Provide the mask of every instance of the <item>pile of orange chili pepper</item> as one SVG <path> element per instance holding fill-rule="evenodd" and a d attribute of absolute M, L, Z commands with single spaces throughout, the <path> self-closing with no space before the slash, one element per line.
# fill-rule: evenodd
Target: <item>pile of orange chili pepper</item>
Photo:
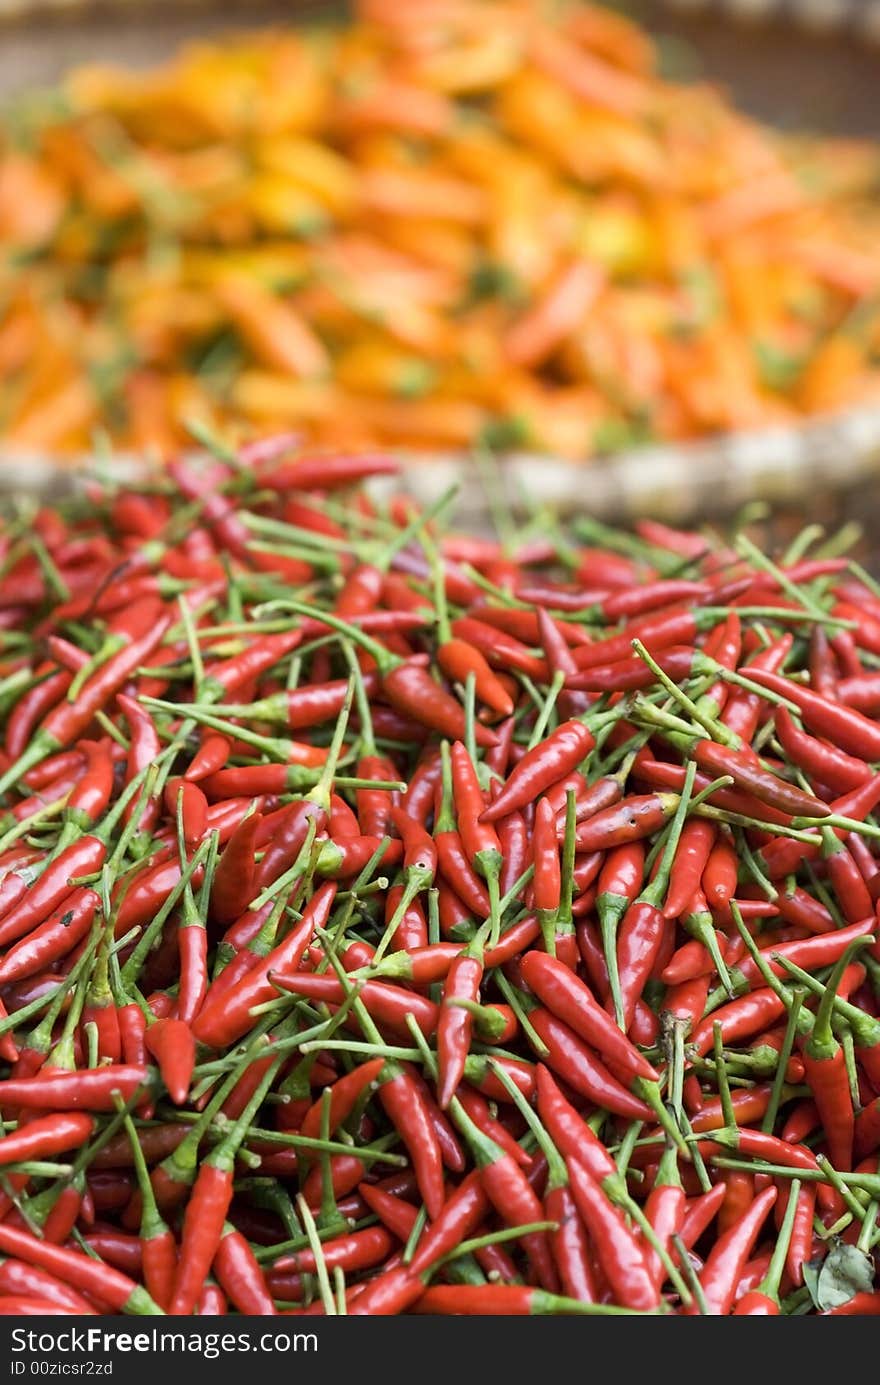
<path fill-rule="evenodd" d="M 880 336 L 876 145 L 778 134 L 737 112 L 716 89 L 662 75 L 654 45 L 637 26 L 600 6 L 516 0 L 358 0 L 351 25 L 270 31 L 189 46 L 165 66 L 143 72 L 92 67 L 76 71 L 50 100 L 23 99 L 0 124 L 0 435 L 8 452 L 88 452 L 97 426 L 123 448 L 164 453 L 182 442 L 180 419 L 192 415 L 248 438 L 293 426 L 331 446 L 530 448 L 579 460 L 634 444 L 779 424 L 878 399 Z"/>
<path fill-rule="evenodd" d="M 5 1313 L 358 1314 L 877 1314 L 874 1269 L 880 1234 L 880 823 L 880 589 L 836 537 L 808 529 L 773 561 L 746 534 L 684 533 L 647 520 L 626 534 L 581 518 L 565 533 L 544 515 L 483 539 L 447 528 L 448 495 L 422 513 L 393 488 L 393 464 L 379 455 L 308 454 L 283 437 L 166 468 L 132 489 L 95 481 L 71 501 L 9 513 L 0 532 L 0 796 L 0 1307 Z"/>

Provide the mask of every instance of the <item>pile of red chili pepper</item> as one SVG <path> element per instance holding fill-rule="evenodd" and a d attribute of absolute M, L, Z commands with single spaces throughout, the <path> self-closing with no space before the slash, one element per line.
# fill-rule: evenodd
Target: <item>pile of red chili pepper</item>
<path fill-rule="evenodd" d="M 646 520 L 628 534 L 582 519 L 563 532 L 549 515 L 499 522 L 499 539 L 472 538 L 445 527 L 451 495 L 421 513 L 395 489 L 385 458 L 306 454 L 285 438 L 169 467 L 135 489 L 97 480 L 58 506 L 21 505 L 5 517 L 0 540 L 0 795 L 0 1311 L 5 1313 L 338 1314 L 872 1314 L 880 1195 L 880 824 L 880 589 L 836 537 L 810 527 L 773 561 L 746 535 L 683 533 Z"/>

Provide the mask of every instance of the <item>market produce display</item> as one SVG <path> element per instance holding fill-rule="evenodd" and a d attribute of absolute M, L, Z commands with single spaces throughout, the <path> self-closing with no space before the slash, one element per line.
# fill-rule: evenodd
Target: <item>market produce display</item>
<path fill-rule="evenodd" d="M 60 507 L 22 507 L 3 524 L 0 826 L 0 1308 L 4 1313 L 877 1314 L 873 1259 L 880 1236 L 880 945 L 875 904 L 880 892 L 880 589 L 835 540 L 809 529 L 773 562 L 747 537 L 680 532 L 646 521 L 631 535 L 580 519 L 565 533 L 545 514 L 490 541 L 448 527 L 449 496 L 421 514 L 404 495 L 373 499 L 361 482 L 394 469 L 383 457 L 306 454 L 281 437 L 195 465 L 175 462 L 137 490 L 96 483 Z"/>
<path fill-rule="evenodd" d="M 143 72 L 91 68 L 75 72 L 49 100 L 22 99 L 0 123 L 0 440 L 8 453 L 83 454 L 100 427 L 122 448 L 164 454 L 183 440 L 181 419 L 194 416 L 249 438 L 294 426 L 322 444 L 444 450 L 481 442 L 582 460 L 629 445 L 786 423 L 878 399 L 878 152 L 873 144 L 779 135 L 736 112 L 719 91 L 661 76 L 653 44 L 639 28 L 604 8 L 525 0 L 359 0 L 351 25 L 282 30 L 195 44 L 160 69 Z"/>

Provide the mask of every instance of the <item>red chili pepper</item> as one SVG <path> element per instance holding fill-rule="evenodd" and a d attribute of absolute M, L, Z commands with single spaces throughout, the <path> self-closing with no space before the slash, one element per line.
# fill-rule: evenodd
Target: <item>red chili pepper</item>
<path fill-rule="evenodd" d="M 148 654 L 160 644 L 171 621 L 170 613 L 158 615 L 147 633 L 133 639 L 86 680 L 74 703 L 66 702 L 56 706 L 44 717 L 26 748 L 0 778 L 0 784 L 6 787 L 23 772 L 51 754 L 72 744 L 83 736 L 93 719 L 120 690 Z"/>
<path fill-rule="evenodd" d="M 81 1290 L 117 1312 L 153 1315 L 161 1311 L 146 1291 L 125 1274 L 87 1255 L 39 1240 L 28 1231 L 18 1229 L 5 1224 L 0 1224 L 0 1250 L 49 1272 L 72 1288 Z"/>
<path fill-rule="evenodd" d="M 803 1183 L 798 1194 L 796 1213 L 786 1260 L 786 1269 L 794 1284 L 798 1285 L 804 1282 L 803 1266 L 811 1259 L 814 1235 L 814 1219 L 817 1196 L 816 1185 L 811 1183 Z"/>
<path fill-rule="evenodd" d="M 562 887 L 561 867 L 556 825 L 556 815 L 547 798 L 543 797 L 537 801 L 532 840 L 532 855 L 534 870 L 532 889 L 535 906 L 545 927 L 545 939 L 548 951 L 555 952 L 554 925 L 561 901 Z"/>
<path fill-rule="evenodd" d="M 588 988 L 574 973 L 555 958 L 532 950 L 523 958 L 521 964 L 522 975 L 530 989 L 549 1010 L 595 1048 L 615 1076 L 627 1083 L 636 1078 L 658 1081 L 658 1074 L 597 1002 Z"/>
<path fill-rule="evenodd" d="M 866 938 L 849 944 L 836 962 L 821 999 L 811 1031 L 801 1050 L 805 1072 L 805 1079 L 811 1090 L 820 1118 L 831 1161 L 838 1170 L 849 1170 L 852 1165 L 855 1119 L 843 1047 L 834 1036 L 831 1024 L 836 993 L 845 968 L 860 945 L 865 946 Z"/>
<path fill-rule="evenodd" d="M 660 1293 L 637 1239 L 621 1211 L 609 1201 L 600 1183 L 577 1157 L 570 1157 L 567 1162 L 574 1201 L 583 1220 L 604 1275 L 613 1291 L 615 1301 L 622 1306 L 649 1313 L 659 1305 Z"/>
<path fill-rule="evenodd" d="M 82 887 L 70 892 L 59 907 L 44 921 L 32 929 L 27 936 L 11 946 L 0 963 L 0 986 L 21 978 L 34 975 L 45 967 L 68 955 L 79 942 L 88 935 L 97 910 L 101 904 L 100 897 L 93 891 Z"/>
<path fill-rule="evenodd" d="M 645 985 L 659 959 L 664 936 L 670 932 L 661 910 L 687 810 L 692 779 L 688 779 L 682 796 L 677 800 L 675 815 L 653 879 L 629 906 L 621 922 L 617 939 L 616 958 L 619 981 L 619 994 L 609 996 L 609 1003 L 622 1027 L 629 1030 L 635 1016 L 636 1006 Z"/>
<path fill-rule="evenodd" d="M 257 868 L 255 857 L 256 840 L 263 820 L 262 814 L 256 812 L 244 818 L 227 842 L 219 858 L 213 880 L 209 908 L 209 917 L 213 923 L 228 925 L 243 914 L 254 897 Z"/>
<path fill-rule="evenodd" d="M 173 819 L 180 813 L 185 843 L 191 849 L 198 845 L 205 833 L 207 825 L 207 801 L 201 787 L 182 778 L 172 778 L 167 781 L 165 788 L 164 799 L 166 810 Z"/>
<path fill-rule="evenodd" d="M 418 762 L 410 778 L 408 789 L 401 799 L 400 808 L 406 816 L 413 818 L 424 826 L 433 807 L 436 787 L 441 778 L 441 761 L 439 752 L 432 752 Z"/>
<path fill-rule="evenodd" d="M 316 929 L 326 924 L 336 893 L 336 883 L 326 882 L 315 892 L 303 913 L 302 918 L 287 936 L 232 986 L 215 997 L 209 989 L 202 1008 L 190 1027 L 197 1041 L 216 1048 L 228 1046 L 247 1032 L 250 1026 L 250 1011 L 253 1006 L 275 998 L 278 990 L 270 977 L 288 968 L 296 970 Z"/>
<path fill-rule="evenodd" d="M 355 1231 L 322 1243 L 322 1256 L 328 1270 L 339 1268 L 350 1274 L 363 1269 L 372 1269 L 386 1262 L 395 1248 L 398 1238 L 383 1226 L 373 1226 L 361 1231 Z M 268 1279 L 268 1285 L 275 1297 L 290 1297 L 289 1293 L 278 1292 L 284 1287 L 295 1289 L 297 1298 L 302 1287 L 302 1275 L 314 1275 L 317 1265 L 316 1255 L 310 1249 L 279 1257 Z M 410 1209 L 416 1216 L 415 1209 Z M 235 1299 L 230 1291 L 230 1298 Z"/>
<path fill-rule="evenodd" d="M 702 876 L 702 890 L 710 909 L 724 911 L 736 892 L 739 864 L 737 854 L 731 841 L 724 836 L 716 841 L 709 854 Z"/>
<path fill-rule="evenodd" d="M 812 779 L 828 786 L 838 793 L 844 793 L 866 783 L 872 776 L 872 771 L 864 761 L 848 754 L 835 745 L 819 741 L 797 727 L 786 707 L 780 707 L 776 709 L 775 722 L 777 736 L 786 755 Z"/>
<path fill-rule="evenodd" d="M 506 628 L 512 625 L 521 631 L 522 625 L 519 616 L 526 615 L 527 638 L 537 642 L 537 621 L 528 613 L 516 612 L 506 609 L 502 613 L 480 606 L 480 620 L 469 615 L 451 622 L 452 637 L 466 642 L 483 655 L 489 664 L 504 669 L 512 669 L 525 674 L 538 682 L 546 682 L 549 672 L 546 660 L 533 655 L 520 637 Z"/>
<path fill-rule="evenodd" d="M 87 1139 L 94 1129 L 94 1121 L 90 1116 L 74 1112 L 70 1113 L 37 1116 L 25 1126 L 12 1133 L 6 1135 L 0 1144 L 0 1165 L 35 1159 L 47 1158 L 79 1147 Z M 5 1106 L 12 1104 L 5 1091 L 0 1090 Z M 4 1083 L 1 1088 L 7 1088 L 12 1084 Z"/>
<path fill-rule="evenodd" d="M 694 1028 L 690 1041 L 696 1053 L 701 1056 L 709 1051 L 713 1042 L 713 1028 L 715 1024 L 720 1024 L 724 1045 L 729 1045 L 739 1039 L 751 1037 L 775 1021 L 785 1010 L 784 1003 L 776 993 L 765 987 L 734 1000 L 716 1010 Z"/>
<path fill-rule="evenodd" d="M 224 1228 L 213 1262 L 213 1269 L 230 1303 L 240 1312 L 247 1315 L 274 1316 L 277 1311 L 265 1281 L 263 1272 L 246 1238 L 228 1223 Z"/>
<path fill-rule="evenodd" d="M 473 1018 L 467 1006 L 459 1003 L 463 1001 L 473 1004 L 478 1000 L 484 968 L 482 938 L 463 951 L 452 963 L 447 973 L 437 1026 L 438 1098 L 441 1109 L 448 1108 L 463 1076 L 472 1036 Z"/>
<path fill-rule="evenodd" d="M 155 762 L 160 752 L 161 744 L 152 716 L 140 703 L 122 693 L 117 693 L 116 701 L 126 717 L 130 732 L 130 741 L 126 766 L 126 783 L 130 783 L 151 764 Z M 157 799 L 151 799 L 143 807 L 138 825 L 140 830 L 146 832 L 154 828 L 161 808 Z M 138 805 L 137 799 L 132 799 L 122 814 L 126 823 L 130 820 Z"/>
<path fill-rule="evenodd" d="M 609 1071 L 577 1034 L 569 1026 L 545 1009 L 535 1009 L 530 1012 L 529 1021 L 548 1051 L 544 1060 L 570 1087 L 606 1109 L 629 1119 L 643 1120 L 650 1119 L 650 1107 L 643 1101 L 632 1095 Z"/>
<path fill-rule="evenodd" d="M 85 768 L 71 792 L 66 804 L 66 813 L 69 821 L 84 829 L 96 822 L 107 809 L 112 794 L 114 777 L 114 765 L 111 741 L 107 738 L 100 741 L 80 741 L 78 747 L 85 756 Z"/>
<path fill-rule="evenodd" d="M 368 1012 L 378 1024 L 403 1037 L 410 1036 L 406 1016 L 411 1015 L 427 1038 L 435 1033 L 438 1021 L 438 1007 L 427 997 L 376 981 L 367 981 L 360 986 L 359 996 Z M 272 995 L 276 988 L 334 1005 L 340 1005 L 345 1000 L 345 991 L 342 984 L 336 977 L 309 973 L 289 973 L 272 970 Z M 203 1012 L 194 1026 L 198 1036 L 204 1032 L 202 1024 Z M 235 989 L 224 997 L 228 1009 L 235 996 Z M 244 979 L 240 986 L 252 981 L 253 970 Z"/>
<path fill-rule="evenodd" d="M 483 820 L 485 801 L 473 763 L 466 748 L 459 740 L 451 746 L 450 754 L 453 794 L 459 831 L 468 859 L 488 881 L 494 880 L 497 887 L 501 863 L 501 849 L 496 830 Z"/>
<path fill-rule="evenodd" d="M 835 964 L 855 940 L 862 936 L 865 930 L 863 920 L 845 928 L 792 941 L 767 946 L 761 949 L 761 955 L 775 975 L 782 977 L 787 975 L 785 968 L 775 958 L 786 958 L 812 973 Z M 762 982 L 762 974 L 753 958 L 748 957 L 738 964 L 738 970 L 751 986 Z"/>
<path fill-rule="evenodd" d="M 145 1040 L 146 1028 L 146 1019 L 139 1005 L 135 1004 L 128 1004 L 118 1008 L 117 1016 L 122 1052 L 122 1061 L 127 1066 L 147 1066 L 147 1053 Z"/>
<path fill-rule="evenodd" d="M 75 1111 L 82 1107 L 91 1112 L 114 1111 L 114 1092 L 118 1091 L 124 1101 L 130 1100 L 149 1079 L 149 1069 L 114 1064 L 80 1071 L 44 1070 L 26 1078 L 0 1081 L 0 1101 L 3 1105 L 31 1110 Z M 8 1137 L 2 1143 L 3 1152 L 9 1149 Z"/>
<path fill-rule="evenodd" d="M 679 802 L 678 794 L 653 793 L 648 795 L 626 797 L 612 807 L 600 811 L 578 825 L 576 841 L 579 852 L 600 850 L 643 839 L 659 830 L 675 812 Z"/>
<path fill-rule="evenodd" d="M 779 891 L 774 902 L 778 912 L 786 921 L 812 933 L 821 934 L 832 930 L 835 925 L 831 914 L 820 901 L 816 900 L 803 889 L 788 880 L 784 890 Z"/>
<path fill-rule="evenodd" d="M 824 802 L 790 784 L 786 783 L 762 768 L 750 750 L 737 751 L 728 746 L 722 746 L 708 740 L 698 740 L 690 747 L 693 758 L 703 770 L 713 776 L 729 775 L 737 786 L 757 799 L 788 815 L 820 818 L 829 814 L 831 810 Z"/>
<path fill-rule="evenodd" d="M 583 1301 L 554 1294 L 541 1289 L 518 1285 L 492 1283 L 483 1285 L 460 1284 L 452 1285 L 435 1285 L 422 1292 L 415 1302 L 413 1309 L 416 1314 L 499 1316 L 563 1315 L 595 1311 L 591 1306 L 585 1306 Z"/>
<path fill-rule="evenodd" d="M 880 758 L 880 728 L 855 709 L 836 703 L 777 674 L 751 667 L 744 671 L 752 681 L 797 705 L 806 726 L 852 755 L 873 760 Z"/>
<path fill-rule="evenodd" d="M 276 1058 L 232 1128 L 219 1145 L 214 1148 L 199 1167 L 186 1208 L 181 1239 L 179 1260 L 169 1312 L 180 1315 L 191 1313 L 196 1305 L 202 1285 L 219 1247 L 233 1194 L 233 1176 L 238 1149 L 246 1137 L 281 1062 L 281 1058 Z"/>
<path fill-rule="evenodd" d="M 494 822 L 511 812 L 537 800 L 541 793 L 576 768 L 589 754 L 596 742 L 591 733 L 580 721 L 568 721 L 560 725 L 557 730 L 527 753 L 514 768 L 499 795 L 481 814 L 482 822 Z"/>
<path fill-rule="evenodd" d="M 391 935 L 389 946 L 389 951 L 401 950 L 410 952 L 427 946 L 428 940 L 427 922 L 421 901 L 417 898 L 404 903 L 398 922 Z M 401 904 L 404 898 L 405 886 L 398 884 L 390 887 L 386 894 L 385 907 L 385 922 L 388 927 L 398 915 Z"/>
<path fill-rule="evenodd" d="M 403 840 L 404 848 L 404 870 L 409 871 L 416 870 L 423 872 L 428 881 L 432 880 L 437 870 L 438 856 L 435 844 L 429 833 L 417 822 L 398 809 L 392 811 L 392 819 Z"/>
<path fill-rule="evenodd" d="M 406 716 L 451 740 L 462 738 L 466 731 L 464 710 L 458 702 L 438 684 L 421 664 L 412 659 L 402 659 L 394 663 L 382 677 L 383 690 L 394 708 Z M 473 731 L 478 746 L 489 747 L 497 740 L 494 731 L 478 722 Z"/>
<path fill-rule="evenodd" d="M 55 1311 L 87 1316 L 93 1315 L 98 1311 L 92 1302 L 44 1270 L 16 1259 L 6 1258 L 0 1264 L 0 1292 L 4 1298 L 16 1296 L 20 1301 L 17 1307 L 10 1306 L 4 1311 L 22 1313 L 21 1300 L 36 1299 L 46 1306 L 38 1311 Z"/>
<path fill-rule="evenodd" d="M 485 919 L 490 914 L 490 900 L 486 885 L 476 872 L 469 859 L 457 825 L 453 809 L 451 773 L 444 757 L 442 784 L 438 808 L 435 817 L 433 840 L 438 866 L 443 878 L 455 891 L 464 904 L 480 919 Z"/>
<path fill-rule="evenodd" d="M 513 700 L 502 683 L 493 671 L 483 653 L 465 639 L 453 636 L 439 645 L 437 651 L 437 661 L 442 671 L 450 681 L 465 685 L 469 677 L 473 677 L 476 697 L 498 715 L 509 716 L 513 710 Z"/>
<path fill-rule="evenodd" d="M 72 673 L 66 669 L 59 669 L 56 661 L 47 661 L 38 665 L 35 671 L 35 682 L 17 702 L 10 713 L 6 729 L 5 748 L 11 760 L 16 760 L 24 751 L 36 726 L 65 696 L 72 682 Z"/>
<path fill-rule="evenodd" d="M 533 1167 L 533 1159 L 517 1142 L 507 1128 L 498 1120 L 493 1117 L 488 1101 L 477 1091 L 463 1084 L 456 1093 L 465 1112 L 483 1134 L 495 1141 L 504 1152 L 510 1155 L 519 1166 L 527 1171 Z"/>
<path fill-rule="evenodd" d="M 764 1222 L 777 1197 L 777 1189 L 771 1186 L 758 1195 L 744 1216 L 713 1245 L 699 1278 L 707 1310 L 710 1315 L 728 1315 L 733 1305 L 739 1279 Z"/>
<path fill-rule="evenodd" d="M 166 1018 L 157 1021 L 146 1029 L 145 1043 L 147 1050 L 157 1061 L 162 1080 L 174 1104 L 179 1105 L 184 1103 L 188 1093 L 195 1061 L 195 1042 L 188 1025 L 181 1019 Z"/>
<path fill-rule="evenodd" d="M 189 782 L 198 782 L 223 770 L 229 759 L 232 748 L 231 742 L 227 736 L 205 729 L 200 748 L 184 773 L 184 779 Z"/>
<path fill-rule="evenodd" d="M 407 1148 L 415 1170 L 419 1189 L 429 1215 L 434 1221 L 439 1216 L 445 1201 L 441 1153 L 428 1109 L 413 1077 L 396 1064 L 386 1064 L 386 1080 L 382 1081 L 378 1093 L 380 1103 Z"/>
<path fill-rule="evenodd" d="M 0 919 L 0 946 L 4 946 L 29 933 L 46 919 L 50 913 L 72 894 L 70 880 L 99 870 L 107 855 L 107 847 L 100 838 L 90 834 L 81 837 L 59 853 L 30 887 L 25 896 Z"/>
<path fill-rule="evenodd" d="M 544 1220 L 542 1206 L 519 1164 L 493 1140 L 481 1132 L 461 1106 L 454 1108 L 454 1117 L 470 1148 L 478 1169 L 483 1189 L 493 1207 L 508 1226 L 526 1225 Z M 554 1293 L 559 1283 L 546 1232 L 528 1232 L 520 1238 L 534 1273 L 542 1287 Z"/>
<path fill-rule="evenodd" d="M 331 1097 L 328 1112 L 328 1129 L 330 1134 L 346 1121 L 364 1093 L 374 1085 L 384 1065 L 384 1060 L 380 1058 L 369 1060 L 336 1080 L 330 1090 Z M 321 1132 L 324 1101 L 319 1098 L 309 1109 L 302 1121 L 300 1131 L 301 1135 L 317 1138 Z"/>
<path fill-rule="evenodd" d="M 359 788 L 356 794 L 357 820 L 361 835 L 381 837 L 387 834 L 395 801 L 393 794 L 389 790 Z M 400 777 L 393 762 L 387 757 L 374 754 L 364 754 L 358 759 L 357 776 L 363 779 L 392 781 Z"/>

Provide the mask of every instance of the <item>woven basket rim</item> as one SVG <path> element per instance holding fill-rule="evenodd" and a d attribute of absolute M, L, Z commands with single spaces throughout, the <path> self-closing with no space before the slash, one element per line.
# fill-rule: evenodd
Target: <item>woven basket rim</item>
<path fill-rule="evenodd" d="M 614 455 L 577 462 L 546 453 L 517 451 L 498 458 L 512 501 L 527 493 L 530 505 L 546 505 L 562 513 L 585 504 L 596 518 L 623 521 L 645 514 L 672 522 L 729 514 L 758 498 L 778 505 L 799 504 L 816 493 L 843 492 L 880 479 L 880 404 L 852 408 L 798 424 L 740 431 L 680 444 L 643 445 Z M 73 455 L 62 463 L 44 453 L 0 452 L 0 494 L 50 494 L 74 488 L 83 477 L 95 474 L 95 458 L 88 454 Z M 397 446 L 386 450 L 400 459 L 405 485 L 419 500 L 430 504 L 451 484 L 466 480 L 473 466 L 466 451 L 412 451 Z M 100 471 L 132 481 L 153 468 L 149 459 L 121 451 L 102 461 Z M 469 486 L 467 510 L 479 512 L 479 499 Z"/>

